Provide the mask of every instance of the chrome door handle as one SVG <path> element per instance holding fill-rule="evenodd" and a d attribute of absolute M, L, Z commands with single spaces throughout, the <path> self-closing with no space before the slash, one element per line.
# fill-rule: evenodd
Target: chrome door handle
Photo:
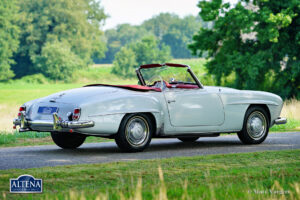
<path fill-rule="evenodd" d="M 169 103 L 176 102 L 176 100 L 168 100 L 167 102 Z"/>

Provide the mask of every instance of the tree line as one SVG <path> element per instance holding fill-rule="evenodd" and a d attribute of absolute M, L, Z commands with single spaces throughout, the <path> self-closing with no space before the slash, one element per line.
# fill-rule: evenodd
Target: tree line
<path fill-rule="evenodd" d="M 27 75 L 40 73 L 51 79 L 68 80 L 74 70 L 86 67 L 93 62 L 102 63 L 114 63 L 113 73 L 126 77 L 133 77 L 132 69 L 142 64 L 167 61 L 172 57 L 177 58 L 206 57 L 208 61 L 206 65 L 208 75 L 213 77 L 218 85 L 234 87 L 240 89 L 249 89 L 264 90 L 274 92 L 285 98 L 300 97 L 300 14 L 299 0 L 288 1 L 284 0 L 239 0 L 235 5 L 221 0 L 199 1 L 200 15 L 196 17 L 192 16 L 181 18 L 174 14 L 163 13 L 147 20 L 138 26 L 123 24 L 104 32 L 100 30 L 107 17 L 98 0 L 0 0 L 0 81 L 4 81 L 14 78 L 19 78 Z"/>
<path fill-rule="evenodd" d="M 0 81 L 5 81 L 14 78 L 20 78 L 27 75 L 40 73 L 50 79 L 57 80 L 68 80 L 71 76 L 73 71 L 86 67 L 93 62 L 100 63 L 112 63 L 115 59 L 115 55 L 120 51 L 119 55 L 125 54 L 126 48 L 131 48 L 135 45 L 139 46 L 139 43 L 146 43 L 140 46 L 145 47 L 144 54 L 149 54 L 148 58 L 142 61 L 139 59 L 126 62 L 120 65 L 120 58 L 116 60 L 116 67 L 114 71 L 119 70 L 119 66 L 124 66 L 129 62 L 141 63 L 159 61 L 167 61 L 165 60 L 158 60 L 150 53 L 158 50 L 161 57 L 167 59 L 172 56 L 176 58 L 188 58 L 192 56 L 186 45 L 192 41 L 192 36 L 199 30 L 201 23 L 200 17 L 189 16 L 181 18 L 174 14 L 165 13 L 154 17 L 146 21 L 140 26 L 132 26 L 128 24 L 123 24 L 113 29 L 102 32 L 101 27 L 104 23 L 107 17 L 98 0 L 1 0 L 0 5 Z M 127 76 L 127 74 L 122 74 L 121 70 L 116 74 Z M 151 44 L 156 49 L 150 49 Z M 138 52 L 135 51 L 135 56 L 138 57 Z"/>
<path fill-rule="evenodd" d="M 162 13 L 156 16 L 155 16 L 148 20 L 144 21 L 141 25 L 133 26 L 129 24 L 122 24 L 113 29 L 105 30 L 105 37 L 108 49 L 103 59 L 94 59 L 98 63 L 113 63 L 116 53 L 120 51 L 122 47 L 123 47 L 131 43 L 135 43 L 140 41 L 144 38 L 152 37 L 160 44 L 157 44 L 161 47 L 165 45 L 169 47 L 172 58 L 189 58 L 194 57 L 191 52 L 188 48 L 188 44 L 192 42 L 193 35 L 199 30 L 203 23 L 200 17 L 190 16 L 192 15 L 181 18 L 175 14 L 166 13 Z"/>
<path fill-rule="evenodd" d="M 0 5 L 0 39 L 0 80 L 7 80 L 11 78 L 19 78 L 26 75 L 31 74 L 41 73 L 52 79 L 68 79 L 74 70 L 85 66 L 92 62 L 91 57 L 96 55 L 102 57 L 106 49 L 105 44 L 102 40 L 103 33 L 100 29 L 101 24 L 105 20 L 106 16 L 103 10 L 96 0 L 19 0 L 1 0 Z"/>

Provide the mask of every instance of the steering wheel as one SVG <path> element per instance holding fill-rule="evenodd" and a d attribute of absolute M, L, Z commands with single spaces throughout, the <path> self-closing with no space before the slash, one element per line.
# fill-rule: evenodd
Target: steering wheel
<path fill-rule="evenodd" d="M 163 91 L 166 87 L 166 84 L 162 78 L 161 76 L 157 75 L 154 76 L 149 79 L 149 81 L 147 81 L 147 85 L 149 85 L 153 87 L 162 89 Z M 152 83 L 153 80 L 157 80 L 155 81 Z"/>
<path fill-rule="evenodd" d="M 165 81 L 157 81 L 155 82 L 153 87 L 160 88 L 163 90 L 167 87 Z"/>

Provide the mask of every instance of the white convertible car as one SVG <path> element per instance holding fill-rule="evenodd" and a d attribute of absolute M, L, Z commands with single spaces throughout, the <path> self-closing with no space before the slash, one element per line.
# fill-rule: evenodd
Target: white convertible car
<path fill-rule="evenodd" d="M 140 66 L 136 71 L 139 81 L 139 85 L 116 85 L 94 84 L 53 94 L 49 96 L 30 101 L 20 107 L 18 117 L 14 121 L 14 127 L 20 126 L 19 132 L 30 131 L 51 132 L 52 139 L 60 148 L 77 148 L 82 144 L 87 136 L 95 136 L 113 138 L 122 150 L 134 152 L 144 150 L 149 144 L 152 138 L 177 138 L 184 142 L 191 142 L 196 140 L 200 137 L 218 136 L 222 133 L 228 133 L 237 132 L 239 139 L 246 144 L 260 144 L 266 139 L 270 127 L 276 124 L 284 124 L 288 120 L 279 117 L 284 103 L 279 96 L 267 92 L 238 90 L 222 87 L 203 86 L 188 65 L 166 63 L 164 64 L 152 64 Z"/>

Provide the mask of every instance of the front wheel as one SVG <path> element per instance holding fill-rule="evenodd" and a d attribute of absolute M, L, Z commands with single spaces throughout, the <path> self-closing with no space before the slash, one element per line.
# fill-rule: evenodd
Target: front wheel
<path fill-rule="evenodd" d="M 55 144 L 60 147 L 64 149 L 74 149 L 78 147 L 83 144 L 86 138 L 86 136 L 81 134 L 74 133 L 56 132 L 51 132 L 51 136 Z"/>
<path fill-rule="evenodd" d="M 243 128 L 238 134 L 239 139 L 245 144 L 259 144 L 263 142 L 266 138 L 268 134 L 269 130 L 269 121 L 267 113 L 262 107 L 257 106 L 253 106 L 248 109 L 246 113 L 244 121 Z"/>
<path fill-rule="evenodd" d="M 152 137 L 153 131 L 154 130 L 152 122 L 148 115 L 142 114 L 130 114 L 125 116 L 121 123 L 119 130 L 115 138 L 116 143 L 120 149 L 124 151 L 131 152 L 136 152 L 143 151 L 150 143 Z"/>

